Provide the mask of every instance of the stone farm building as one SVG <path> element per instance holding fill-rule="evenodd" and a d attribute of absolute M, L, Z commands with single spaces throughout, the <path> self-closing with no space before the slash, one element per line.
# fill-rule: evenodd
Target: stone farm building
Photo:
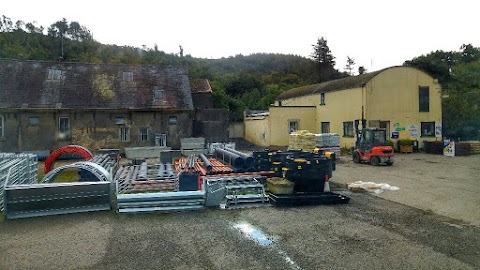
<path fill-rule="evenodd" d="M 358 119 L 367 119 L 367 127 L 377 127 L 386 128 L 389 139 L 395 142 L 399 139 L 415 138 L 421 148 L 424 141 L 434 141 L 442 139 L 442 124 L 441 87 L 437 80 L 421 70 L 410 67 L 399 66 L 364 74 L 288 90 L 277 97 L 274 105 L 269 108 L 268 112 L 247 115 L 244 120 L 245 126 L 245 138 L 258 145 L 265 146 L 288 146 L 290 132 L 297 130 L 307 130 L 314 133 L 337 133 L 341 136 L 340 140 L 341 146 L 348 148 L 354 145 L 354 122 Z"/>
<path fill-rule="evenodd" d="M 211 105 L 211 87 L 209 93 L 204 93 L 198 102 L 193 98 L 188 73 L 182 67 L 111 64 L 99 64 L 29 61 L 0 59 L 0 152 L 13 152 L 31 150 L 53 150 L 65 145 L 76 144 L 86 147 L 93 151 L 100 148 L 119 148 L 122 152 L 125 147 L 152 146 L 169 146 L 175 149 L 180 149 L 180 139 L 186 137 L 205 137 L 208 142 L 228 140 L 228 113 L 224 110 L 214 110 Z M 205 80 L 194 84 L 205 84 Z"/>

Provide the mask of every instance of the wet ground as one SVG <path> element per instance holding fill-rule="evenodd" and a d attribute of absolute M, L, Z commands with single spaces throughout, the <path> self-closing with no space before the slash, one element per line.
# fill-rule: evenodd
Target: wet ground
<path fill-rule="evenodd" d="M 431 191 L 414 193 L 405 192 L 430 186 L 422 181 L 422 186 L 410 186 L 412 182 L 425 180 L 414 179 L 417 173 L 402 170 L 402 163 L 411 168 L 417 163 L 422 173 L 433 173 L 432 179 L 438 178 L 438 174 L 446 175 L 449 171 L 455 174 L 465 161 L 441 172 L 442 168 L 427 169 L 430 164 L 442 164 L 442 158 L 433 160 L 421 155 L 399 156 L 392 170 L 385 167 L 376 168 L 382 171 L 372 171 L 370 165 L 356 165 L 348 162 L 340 163 L 333 177 L 332 189 L 351 197 L 350 204 L 285 208 L 268 207 L 230 210 L 212 209 L 196 212 L 158 214 L 118 215 L 112 212 L 100 212 L 4 221 L 0 223 L 0 269 L 480 269 L 480 228 L 464 219 L 436 213 L 435 207 L 426 210 L 411 206 L 422 203 L 413 194 L 436 196 L 449 187 L 434 185 Z M 378 196 L 367 193 L 352 193 L 344 189 L 339 183 L 347 180 L 363 180 L 369 174 L 372 180 L 389 179 L 390 184 L 399 186 L 401 190 L 385 192 Z M 386 200 L 390 196 L 394 200 L 402 201 L 402 195 L 411 204 Z M 444 195 L 445 200 L 450 200 L 448 194 L 462 192 L 454 190 Z M 442 200 L 438 199 L 431 204 L 439 207 Z M 400 183 L 400 179 L 411 179 Z"/>

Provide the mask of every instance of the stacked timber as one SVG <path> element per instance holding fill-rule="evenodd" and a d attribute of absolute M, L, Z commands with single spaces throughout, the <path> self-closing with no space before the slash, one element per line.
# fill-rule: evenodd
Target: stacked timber
<path fill-rule="evenodd" d="M 470 145 L 471 150 L 471 154 L 480 154 L 480 141 L 468 141 L 467 143 L 471 144 Z"/>
<path fill-rule="evenodd" d="M 443 149 L 444 147 L 443 142 L 439 141 L 435 142 L 431 142 L 425 141 L 424 144 L 424 149 L 427 154 L 438 154 L 443 155 Z"/>
<path fill-rule="evenodd" d="M 470 143 L 462 142 L 457 142 L 459 143 L 455 143 L 455 155 L 458 156 L 467 156 L 471 154 L 471 147 Z"/>

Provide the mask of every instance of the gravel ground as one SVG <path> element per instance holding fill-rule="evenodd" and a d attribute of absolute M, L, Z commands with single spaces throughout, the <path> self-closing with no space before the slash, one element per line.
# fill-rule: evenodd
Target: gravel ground
<path fill-rule="evenodd" d="M 461 162 L 462 158 L 444 159 L 440 156 L 414 155 L 398 155 L 393 167 L 372 167 L 368 165 L 357 165 L 345 160 L 339 164 L 332 180 L 332 189 L 351 197 L 350 204 L 338 205 L 285 208 L 268 207 L 230 210 L 212 209 L 196 212 L 156 214 L 118 215 L 112 212 L 99 212 L 4 221 L 0 223 L 0 269 L 275 269 L 480 269 L 480 228 L 474 225 L 476 215 L 452 216 L 449 211 L 436 213 L 443 203 L 440 195 L 444 190 L 443 199 L 450 200 L 449 194 L 461 193 L 463 188 L 470 190 L 469 184 L 453 185 L 454 189 L 443 184 L 468 177 L 450 178 L 461 171 L 467 175 L 479 171 L 464 165 L 471 160 L 478 161 L 477 157 L 465 157 L 466 162 Z M 352 180 L 368 180 L 376 182 L 386 182 L 400 187 L 400 191 L 390 191 L 377 195 L 366 193 L 352 193 L 342 187 L 340 183 Z M 272 243 L 265 246 L 234 227 L 240 223 L 248 223 L 264 233 Z M 438 200 L 433 200 L 432 207 L 418 207 L 412 204 L 422 204 L 416 197 L 425 194 L 433 198 L 439 196 Z M 436 185 L 430 185 L 423 179 L 414 179 L 421 172 Z M 441 174 L 447 180 L 435 182 Z M 472 191 L 478 199 L 478 187 Z M 432 193 L 421 189 L 431 187 Z M 418 166 L 421 170 L 415 171 L 412 166 Z M 414 186 L 421 181 L 422 187 Z M 469 204 L 467 199 L 464 208 Z"/>
<path fill-rule="evenodd" d="M 456 219 L 461 220 L 465 223 L 480 227 L 480 155 L 452 157 L 419 153 L 411 154 L 396 154 L 394 166 L 381 166 L 375 167 L 368 164 L 354 164 L 350 157 L 342 157 L 332 179 L 333 182 L 344 184 L 356 181 L 383 183 L 399 187 L 400 191 L 391 191 L 382 193 L 378 196 L 386 199 Z"/>

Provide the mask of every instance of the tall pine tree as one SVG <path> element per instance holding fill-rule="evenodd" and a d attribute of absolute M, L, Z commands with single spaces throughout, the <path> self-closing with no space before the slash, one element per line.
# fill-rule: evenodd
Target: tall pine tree
<path fill-rule="evenodd" d="M 337 72 L 334 67 L 335 63 L 335 58 L 332 54 L 327 44 L 327 40 L 323 37 L 322 37 L 317 40 L 317 44 L 313 45 L 313 52 L 311 56 L 316 64 L 317 66 L 318 78 L 319 82 L 327 81 L 334 78 Z"/>

